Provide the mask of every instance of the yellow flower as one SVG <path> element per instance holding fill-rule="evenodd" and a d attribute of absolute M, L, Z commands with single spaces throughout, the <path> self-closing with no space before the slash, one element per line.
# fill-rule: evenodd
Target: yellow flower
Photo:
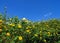
<path fill-rule="evenodd" d="M 1 23 L 4 21 L 0 20 L 0 24 Z"/>
<path fill-rule="evenodd" d="M 42 39 L 42 37 L 39 38 Z"/>
<path fill-rule="evenodd" d="M 42 33 L 42 31 L 39 32 Z"/>
<path fill-rule="evenodd" d="M 18 23 L 18 28 L 22 28 L 23 27 L 19 24 Z"/>
<path fill-rule="evenodd" d="M 19 36 L 18 38 L 19 40 L 23 40 L 22 36 Z"/>
<path fill-rule="evenodd" d="M 1 20 L 0 20 L 0 24 L 1 26 L 3 21 Z"/>
<path fill-rule="evenodd" d="M 52 34 L 50 32 L 46 32 L 48 33 L 48 37 L 49 36 Z"/>
<path fill-rule="evenodd" d="M 47 33 L 50 35 L 50 32 Z"/>
<path fill-rule="evenodd" d="M 39 35 L 35 34 L 33 35 L 37 37 Z"/>
<path fill-rule="evenodd" d="M 6 33 L 7 36 L 11 36 L 10 35 L 9 31 L 8 33 Z"/>
<path fill-rule="evenodd" d="M 0 32 L 2 32 L 2 29 L 0 29 Z"/>
<path fill-rule="evenodd" d="M 25 28 L 28 29 L 32 27 L 28 26 Z"/>
<path fill-rule="evenodd" d="M 16 24 L 11 24 L 13 23 L 9 24 L 10 26 L 14 27 L 15 25 Z"/>
<path fill-rule="evenodd" d="M 27 31 L 26 29 L 26 32 L 30 32 L 29 28 Z"/>
<path fill-rule="evenodd" d="M 46 42 L 46 39 L 42 40 L 45 42 Z"/>

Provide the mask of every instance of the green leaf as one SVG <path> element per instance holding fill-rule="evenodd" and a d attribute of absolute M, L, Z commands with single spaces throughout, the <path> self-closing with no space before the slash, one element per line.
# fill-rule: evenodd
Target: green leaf
<path fill-rule="evenodd" d="M 13 39 L 16 40 L 17 40 L 18 36 L 17 36 Z"/>
<path fill-rule="evenodd" d="M 60 40 L 57 42 L 60 43 Z"/>
<path fill-rule="evenodd" d="M 15 43 L 13 40 L 9 43 Z"/>

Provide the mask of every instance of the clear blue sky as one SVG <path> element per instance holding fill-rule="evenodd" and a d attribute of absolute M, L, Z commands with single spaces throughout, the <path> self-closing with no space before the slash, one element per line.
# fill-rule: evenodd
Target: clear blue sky
<path fill-rule="evenodd" d="M 50 18 L 60 18 L 60 0 L 0 0 L 0 12 L 2 12 L 3 14 L 4 10 L 4 6 L 7 6 L 7 16 L 14 17 L 14 16 L 18 16 L 19 18 L 23 18 L 24 17 L 30 20 L 40 20 Z"/>

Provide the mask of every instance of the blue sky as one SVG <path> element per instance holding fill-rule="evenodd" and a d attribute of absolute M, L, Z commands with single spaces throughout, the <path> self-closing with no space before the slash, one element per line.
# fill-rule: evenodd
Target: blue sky
<path fill-rule="evenodd" d="M 60 0 L 0 0 L 0 12 L 3 13 L 4 11 L 4 6 L 7 6 L 7 16 L 10 17 L 18 16 L 19 18 L 23 18 L 24 17 L 30 20 L 41 20 L 45 19 L 43 20 L 50 18 L 60 18 Z"/>

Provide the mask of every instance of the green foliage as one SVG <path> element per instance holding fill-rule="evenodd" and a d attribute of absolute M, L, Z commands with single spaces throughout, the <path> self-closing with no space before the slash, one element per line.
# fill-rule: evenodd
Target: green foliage
<path fill-rule="evenodd" d="M 60 20 L 56 19 L 49 20 L 45 21 L 33 22 L 28 20 L 24 18 L 19 20 L 18 17 L 11 18 L 7 19 L 3 17 L 5 16 L 0 15 L 0 43 L 60 43 Z M 5 19 L 5 20 L 4 21 L 4 19 Z"/>

